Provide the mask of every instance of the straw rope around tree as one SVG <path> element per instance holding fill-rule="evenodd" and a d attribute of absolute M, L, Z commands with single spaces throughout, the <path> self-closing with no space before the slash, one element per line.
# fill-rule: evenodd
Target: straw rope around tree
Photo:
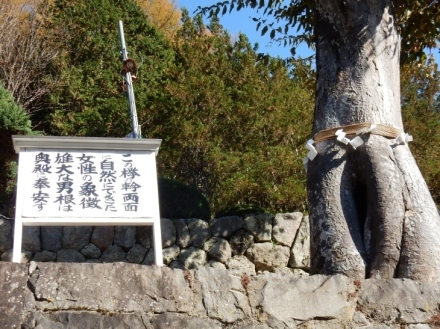
<path fill-rule="evenodd" d="M 366 122 L 364 123 L 360 123 L 354 124 L 338 127 L 326 129 L 319 132 L 313 137 L 314 143 L 315 143 L 331 139 L 337 137 L 335 133 L 341 128 L 346 135 L 358 135 L 367 132 L 372 134 L 379 135 L 385 137 L 394 139 L 398 137 L 401 133 L 399 129 L 389 126 L 381 124 L 375 124 Z M 373 124 L 375 127 L 369 131 Z"/>

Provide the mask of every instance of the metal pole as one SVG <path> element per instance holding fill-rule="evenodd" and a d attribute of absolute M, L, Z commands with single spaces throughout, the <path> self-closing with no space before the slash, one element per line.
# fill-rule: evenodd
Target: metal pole
<path fill-rule="evenodd" d="M 125 72 L 125 78 L 127 86 L 127 91 L 130 113 L 131 117 L 132 129 L 132 138 L 141 138 L 140 128 L 138 124 L 137 114 L 133 88 L 131 72 Z M 121 49 L 122 61 L 127 60 L 127 51 L 126 49 L 124 33 L 122 21 L 119 21 L 119 30 L 121 45 Z"/>

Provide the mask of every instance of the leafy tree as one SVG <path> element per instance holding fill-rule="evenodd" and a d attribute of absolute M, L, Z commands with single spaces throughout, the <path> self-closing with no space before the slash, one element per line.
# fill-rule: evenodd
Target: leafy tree
<path fill-rule="evenodd" d="M 311 107 L 313 103 L 313 92 L 302 84 L 302 79 L 295 75 L 300 69 L 299 63 L 293 74 L 282 60 L 272 58 L 267 63 L 261 60 L 244 35 L 240 35 L 236 43 L 231 43 L 231 38 L 215 19 L 207 28 L 199 16 L 192 20 L 184 10 L 183 27 L 176 36 L 174 44 L 176 54 L 174 66 L 170 70 L 171 75 L 167 85 L 168 99 L 153 121 L 154 136 L 163 138 L 159 160 L 160 172 L 168 177 L 180 180 L 199 189 L 208 198 L 213 212 L 234 204 L 253 204 L 272 211 L 289 211 L 305 207 L 305 177 L 301 159 L 292 155 L 302 151 L 303 136 L 311 130 Z M 296 94 L 292 99 L 289 94 Z"/>
<path fill-rule="evenodd" d="M 440 280 L 440 218 L 435 203 L 407 145 L 398 141 L 395 135 L 404 131 L 400 103 L 399 65 L 401 46 L 405 60 L 421 57 L 424 47 L 434 45 L 440 38 L 440 20 L 438 0 L 411 1 L 395 0 L 376 1 L 338 0 L 292 0 L 288 2 L 280 0 L 232 0 L 223 2 L 204 10 L 216 12 L 247 6 L 260 9 L 285 23 L 284 27 L 267 24 L 261 18 L 262 33 L 269 32 L 274 39 L 277 33 L 286 33 L 295 25 L 305 31 L 292 42 L 307 41 L 316 46 L 316 101 L 313 131 L 314 141 L 318 154 L 308 165 L 307 183 L 311 232 L 311 272 L 325 274 L 339 273 L 358 278 L 372 277 L 381 278 L 403 277 L 421 280 Z M 347 127 L 359 123 L 381 125 L 376 130 L 360 135 L 364 144 L 356 149 L 337 140 L 334 132 L 344 129 L 352 135 L 360 129 Z"/>
<path fill-rule="evenodd" d="M 168 38 L 172 38 L 176 33 L 180 27 L 181 12 L 176 5 L 176 2 L 173 0 L 136 0 L 140 7 L 142 8 L 149 19 L 149 22 L 156 27 Z"/>
<path fill-rule="evenodd" d="M 180 23 L 181 13 L 174 0 L 134 0 L 142 9 L 148 18 L 150 24 L 151 24 L 157 28 L 168 38 L 173 37 L 176 32 L 180 27 Z M 30 12 L 34 11 L 41 15 L 45 16 L 49 13 L 44 12 L 42 14 L 40 7 L 42 3 L 52 5 L 56 0 L 3 0 L 3 3 L 10 6 L 12 5 L 16 12 L 19 11 Z"/>
<path fill-rule="evenodd" d="M 440 158 L 440 74 L 438 67 L 433 58 L 429 58 L 424 64 L 418 63 L 407 64 L 401 67 L 402 113 L 406 129 L 412 132 L 415 141 L 409 145 L 430 189 L 433 198 L 437 205 L 440 205 L 440 169 L 438 165 Z"/>
<path fill-rule="evenodd" d="M 15 134 L 30 134 L 32 133 L 30 120 L 23 108 L 16 103 L 9 92 L 8 92 L 0 82 L 0 140 L 2 144 L 0 151 L 0 213 L 6 214 L 12 210 L 14 201 L 13 198 L 15 190 L 15 182 L 17 169 L 16 160 L 16 156 L 12 144 L 11 136 Z"/>
<path fill-rule="evenodd" d="M 226 0 L 207 7 L 199 7 L 200 12 L 212 16 L 224 15 L 234 9 L 238 11 L 246 7 L 255 9 L 260 14 L 252 19 L 256 22 L 256 29 L 261 31 L 262 35 L 269 33 L 272 39 L 285 46 L 289 45 L 293 54 L 297 45 L 304 42 L 314 48 L 316 40 L 316 28 L 319 18 L 317 10 L 324 9 L 320 4 L 312 0 Z M 437 48 L 440 40 L 440 8 L 437 0 L 425 0 L 419 1 L 395 0 L 383 4 L 393 12 L 395 20 L 394 21 L 403 39 L 401 57 L 402 61 L 408 61 L 425 57 L 424 49 L 429 48 Z M 338 9 L 338 3 L 331 3 L 327 9 L 344 12 L 346 8 L 355 7 L 348 3 Z"/>
<path fill-rule="evenodd" d="M 143 124 L 144 136 L 163 138 L 159 162 L 159 174 L 182 181 L 197 188 L 207 196 L 214 211 L 233 203 L 256 203 L 270 210 L 293 210 L 305 206 L 304 174 L 301 160 L 287 156 L 291 152 L 298 152 L 304 133 L 310 129 L 311 114 L 303 109 L 312 106 L 312 94 L 310 90 L 302 90 L 301 78 L 295 77 L 282 60 L 271 59 L 269 63 L 261 62 L 245 37 L 241 36 L 235 44 L 231 44 L 230 37 L 215 20 L 207 29 L 200 20 L 194 23 L 187 15 L 183 28 L 173 42 L 174 52 L 156 30 L 147 24 L 141 10 L 134 3 L 124 3 L 123 13 L 116 0 L 100 3 L 98 11 L 91 10 L 97 6 L 93 1 L 76 1 L 58 0 L 53 3 L 51 18 L 47 23 L 48 30 L 60 40 L 60 55 L 54 63 L 53 69 L 61 78 L 50 96 L 47 132 L 52 134 L 98 136 L 125 136 L 129 131 L 129 119 L 125 95 L 121 94 L 117 82 L 123 80 L 120 76 L 119 41 L 116 28 L 117 19 L 123 19 L 129 51 L 138 63 L 137 81 L 135 87 L 139 122 Z M 290 90 L 299 96 L 294 100 L 289 99 L 285 90 Z M 239 164 L 248 162 L 244 168 Z M 268 167 L 272 174 L 266 174 Z"/>
<path fill-rule="evenodd" d="M 56 0 L 51 8 L 53 12 L 48 27 L 56 36 L 59 41 L 60 56 L 56 58 L 53 68 L 59 76 L 59 82 L 50 96 L 49 105 L 51 112 L 47 130 L 54 134 L 77 136 L 105 136 L 122 137 L 128 134 L 131 128 L 127 101 L 120 85 L 123 81 L 121 74 L 120 40 L 118 33 L 118 19 L 123 21 L 129 56 L 137 62 L 136 100 L 139 123 L 142 124 L 149 121 L 149 112 L 154 110 L 156 102 L 162 98 L 161 91 L 167 68 L 173 56 L 172 51 L 163 36 L 151 25 L 142 10 L 132 1 L 102 0 Z"/>

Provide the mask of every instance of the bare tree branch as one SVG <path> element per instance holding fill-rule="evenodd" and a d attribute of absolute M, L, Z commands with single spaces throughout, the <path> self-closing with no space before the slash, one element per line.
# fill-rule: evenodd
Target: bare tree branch
<path fill-rule="evenodd" d="M 53 47 L 53 43 L 44 32 L 44 22 L 43 18 L 48 14 L 47 9 L 41 2 L 37 5 L 37 3 L 21 6 L 8 1 L 1 1 L 0 7 L 0 79 L 3 83 L 5 88 L 11 93 L 17 103 L 23 106 L 27 113 L 32 113 L 41 109 L 43 105 L 42 102 L 43 97 L 48 94 L 52 86 L 50 75 L 48 71 L 52 61 L 57 55 L 57 49 Z"/>

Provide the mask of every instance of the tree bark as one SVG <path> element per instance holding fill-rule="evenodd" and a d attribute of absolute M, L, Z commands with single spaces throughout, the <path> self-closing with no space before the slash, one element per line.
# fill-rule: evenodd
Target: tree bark
<path fill-rule="evenodd" d="M 402 277 L 420 280 L 440 280 L 440 239 L 436 238 L 440 231 L 440 218 L 435 204 L 407 145 L 400 145 L 396 140 L 373 134 L 363 134 L 364 144 L 357 149 L 333 139 L 315 143 L 318 154 L 314 161 L 309 161 L 307 184 L 311 228 L 312 258 L 311 271 L 315 274 L 343 274 L 358 278 L 385 278 Z M 313 135 L 322 130 L 351 124 L 369 122 L 391 126 L 403 131 L 400 107 L 400 80 L 399 72 L 400 38 L 395 25 L 393 1 L 381 0 L 358 1 L 354 0 L 319 0 L 316 8 L 317 64 L 316 108 Z"/>

